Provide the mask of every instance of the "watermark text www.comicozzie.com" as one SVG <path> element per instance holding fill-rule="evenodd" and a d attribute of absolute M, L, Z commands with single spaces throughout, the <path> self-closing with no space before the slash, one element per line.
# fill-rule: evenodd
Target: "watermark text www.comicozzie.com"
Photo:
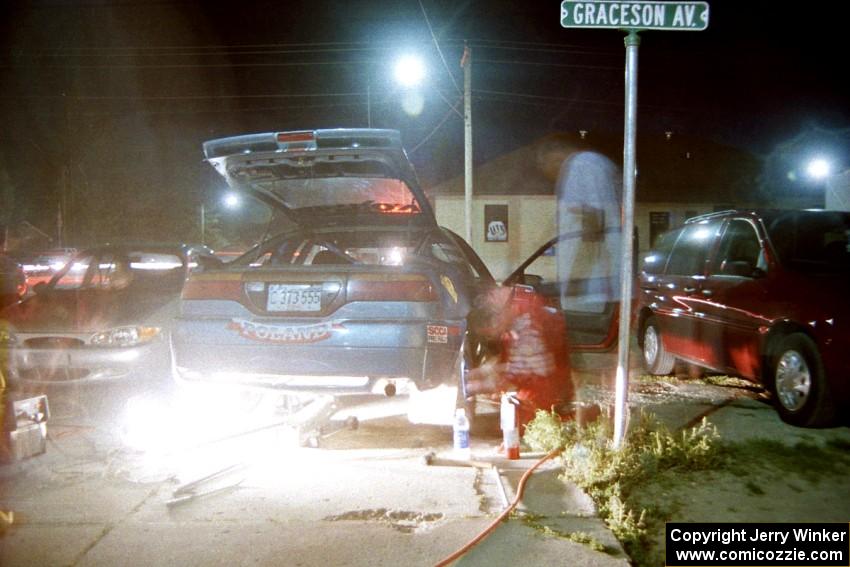
<path fill-rule="evenodd" d="M 776 565 L 824 567 L 850 567 L 850 524 L 840 523 L 753 523 L 749 524 L 731 523 L 667 523 L 666 528 L 666 565 L 671 567 L 732 566 L 740 567 L 753 566 L 763 567 Z"/>

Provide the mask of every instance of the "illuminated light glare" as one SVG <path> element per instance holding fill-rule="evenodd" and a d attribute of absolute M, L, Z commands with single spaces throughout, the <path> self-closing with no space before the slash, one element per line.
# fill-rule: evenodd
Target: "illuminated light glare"
<path fill-rule="evenodd" d="M 412 424 L 449 425 L 453 424 L 454 413 L 457 397 L 457 387 L 443 384 L 438 387 L 423 391 L 418 390 L 412 386 L 409 398 L 408 419 Z"/>
<path fill-rule="evenodd" d="M 826 177 L 830 174 L 831 168 L 829 162 L 822 158 L 817 158 L 810 161 L 806 170 L 809 176 L 815 179 L 822 179 Z"/>
<path fill-rule="evenodd" d="M 417 116 L 421 114 L 424 109 L 424 97 L 418 92 L 404 94 L 401 104 L 403 110 L 410 116 Z"/>
<path fill-rule="evenodd" d="M 396 396 L 391 398 L 384 397 L 374 401 L 358 404 L 352 407 L 342 409 L 332 415 L 329 421 L 338 423 L 345 421 L 349 418 L 356 417 L 359 422 L 366 422 L 396 416 L 402 416 L 407 414 L 409 400 L 406 396 Z"/>
<path fill-rule="evenodd" d="M 176 268 L 182 267 L 182 263 L 178 262 L 169 262 L 165 261 L 163 262 L 133 262 L 129 265 L 132 269 L 145 270 L 170 270 Z"/>
<path fill-rule="evenodd" d="M 711 231 L 708 229 L 700 229 L 695 232 L 693 238 L 697 240 L 705 240 L 711 236 Z"/>
<path fill-rule="evenodd" d="M 395 64 L 395 78 L 402 86 L 409 87 L 416 86 L 424 79 L 425 73 L 425 67 L 423 63 L 419 58 L 412 56 L 404 56 Z"/>
<path fill-rule="evenodd" d="M 393 247 L 390 251 L 386 259 L 385 264 L 392 266 L 400 266 L 403 264 L 404 256 L 402 249 L 397 247 Z"/>
<path fill-rule="evenodd" d="M 241 203 L 240 197 L 234 193 L 229 193 L 224 196 L 223 201 L 224 205 L 229 208 L 234 208 L 238 207 Z"/>

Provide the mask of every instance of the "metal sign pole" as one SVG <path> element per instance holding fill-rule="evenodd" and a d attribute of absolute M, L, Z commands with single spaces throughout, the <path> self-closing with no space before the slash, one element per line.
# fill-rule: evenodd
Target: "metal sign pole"
<path fill-rule="evenodd" d="M 467 242 L 472 246 L 472 202 L 473 180 L 472 143 L 471 87 L 471 62 L 472 56 L 470 47 L 465 46 L 461 64 L 464 70 L 464 133 L 465 177 L 464 208 L 464 235 Z"/>
<path fill-rule="evenodd" d="M 622 220 L 622 255 L 618 361 L 616 380 L 614 432 L 613 442 L 615 449 L 622 445 L 626 433 L 628 406 L 630 331 L 633 289 L 634 227 L 634 213 L 636 170 L 636 129 L 638 48 L 641 41 L 636 30 L 630 30 L 624 41 L 626 49 L 624 151 Z"/>

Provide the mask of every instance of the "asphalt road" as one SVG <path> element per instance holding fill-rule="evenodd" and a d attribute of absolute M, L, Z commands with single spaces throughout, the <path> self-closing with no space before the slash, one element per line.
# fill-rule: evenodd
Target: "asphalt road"
<path fill-rule="evenodd" d="M 495 452 L 501 439 L 495 407 L 478 421 L 472 457 L 498 463 L 499 469 L 424 464 L 427 453 L 451 458 L 451 427 L 408 423 L 405 397 L 339 404 L 331 435 L 319 438 L 320 448 L 297 447 L 292 427 L 280 426 L 281 418 L 273 414 L 249 422 L 223 412 L 200 424 L 202 415 L 172 401 L 171 394 L 155 389 L 145 392 L 146 403 L 132 406 L 148 420 L 145 431 L 158 441 L 131 434 L 123 405 L 97 402 L 99 389 L 50 391 L 53 415 L 48 425 L 49 440 L 46 454 L 0 468 L 0 511 L 14 516 L 0 540 L 1 565 L 432 565 L 452 553 L 492 522 L 514 496 L 521 475 L 536 459 L 507 462 Z M 537 559 L 547 564 L 569 549 L 569 555 L 589 565 L 626 565 L 618 543 L 592 512 L 591 502 L 556 478 L 558 471 L 552 466 L 538 473 L 528 489 L 539 495 L 535 513 L 548 508 L 552 520 L 593 534 L 613 552 L 601 554 L 583 545 L 554 539 L 543 540 L 517 520 L 502 525 L 492 539 L 456 564 L 500 564 L 508 550 L 523 552 L 510 541 L 533 542 Z M 179 487 L 220 471 L 220 475 L 181 495 Z M 358 429 L 345 428 L 352 414 L 359 418 Z M 176 428 L 191 430 L 196 439 L 191 441 Z M 526 496 L 522 508 L 535 497 Z"/>
<path fill-rule="evenodd" d="M 0 565 L 33 565 L 433 565 L 465 544 L 493 521 L 515 495 L 521 474 L 537 460 L 534 455 L 508 463 L 495 450 L 501 439 L 496 408 L 483 406 L 472 447 L 474 459 L 496 463 L 498 469 L 424 464 L 427 453 L 451 458 L 451 427 L 436 425 L 411 425 L 405 416 L 406 398 L 377 398 L 365 403 L 339 402 L 329 434 L 318 438 L 319 448 L 298 447 L 292 425 L 254 399 L 223 396 L 232 409 L 217 405 L 211 413 L 197 397 L 176 401 L 170 388 L 149 388 L 128 407 L 123 402 L 132 392 L 120 388 L 103 397 L 103 385 L 93 389 L 73 388 L 50 392 L 53 415 L 48 427 L 49 439 L 46 454 L 0 468 Z M 515 519 L 503 524 L 456 565 L 626 565 L 627 560 L 610 531 L 595 517 L 592 503 L 581 492 L 558 479 L 558 468 L 549 462 L 532 477 L 519 509 L 540 516 L 559 532 L 588 532 L 607 548 L 606 554 L 564 539 L 543 535 Z M 793 428 L 779 422 L 758 388 L 741 385 L 714 386 L 634 380 L 629 400 L 634 406 L 648 408 L 673 428 L 685 426 L 707 414 L 727 437 L 761 436 L 787 442 L 795 438 L 850 437 L 848 427 L 823 432 Z M 599 379 L 605 372 L 597 368 L 585 374 L 584 397 L 605 404 L 613 398 L 612 386 Z M 220 475 L 181 495 L 181 486 L 222 470 Z M 254 420 L 240 416 L 234 408 L 251 409 Z M 359 418 L 358 429 L 345 428 L 352 415 Z"/>

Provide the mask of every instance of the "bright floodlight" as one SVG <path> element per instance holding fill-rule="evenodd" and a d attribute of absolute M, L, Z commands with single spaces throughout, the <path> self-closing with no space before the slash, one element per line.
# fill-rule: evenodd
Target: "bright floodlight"
<path fill-rule="evenodd" d="M 404 56 L 395 64 L 395 78 L 400 84 L 406 87 L 410 87 L 418 85 L 424 79 L 425 73 L 425 67 L 421 59 L 413 56 Z"/>
<path fill-rule="evenodd" d="M 229 193 L 224 196 L 223 201 L 224 205 L 229 208 L 237 208 L 240 204 L 240 199 L 238 195 L 234 193 Z"/>
<path fill-rule="evenodd" d="M 810 177 L 817 179 L 822 179 L 828 176 L 830 172 L 830 166 L 829 162 L 821 158 L 811 160 L 807 167 L 807 172 Z"/>

